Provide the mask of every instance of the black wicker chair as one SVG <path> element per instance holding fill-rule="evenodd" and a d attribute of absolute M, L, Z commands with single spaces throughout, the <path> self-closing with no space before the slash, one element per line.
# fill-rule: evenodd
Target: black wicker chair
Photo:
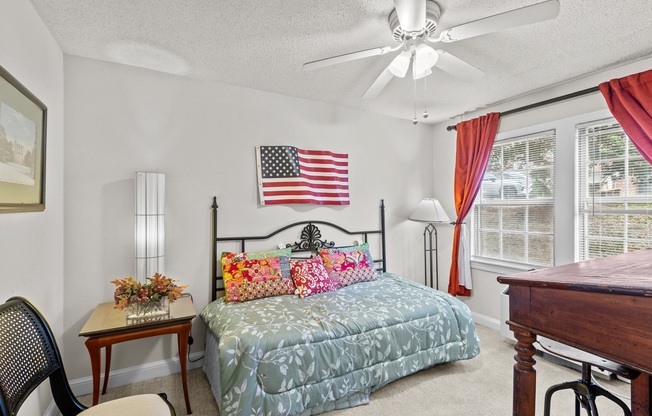
<path fill-rule="evenodd" d="M 49 378 L 53 398 L 63 416 L 80 415 L 124 415 L 131 414 L 141 416 L 155 416 L 175 415 L 175 411 L 164 394 L 146 394 L 127 397 L 99 404 L 88 409 L 78 401 L 72 392 L 66 377 L 61 356 L 49 325 L 35 307 L 24 298 L 13 297 L 0 306 L 0 412 L 2 416 L 15 416 L 24 401 L 36 387 Z"/>

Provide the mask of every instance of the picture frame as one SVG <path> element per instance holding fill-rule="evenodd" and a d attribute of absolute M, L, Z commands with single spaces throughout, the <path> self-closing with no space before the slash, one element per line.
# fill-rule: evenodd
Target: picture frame
<path fill-rule="evenodd" d="M 4 68 L 0 65 L 0 213 L 17 212 L 45 211 L 45 179 L 47 107 Z"/>

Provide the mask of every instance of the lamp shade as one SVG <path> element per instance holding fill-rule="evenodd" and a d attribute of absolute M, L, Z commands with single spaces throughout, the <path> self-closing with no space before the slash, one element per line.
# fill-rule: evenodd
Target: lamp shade
<path fill-rule="evenodd" d="M 438 222 L 450 222 L 450 219 L 437 199 L 431 198 L 424 198 L 419 204 L 415 210 L 409 218 L 410 220 L 433 223 Z"/>
<path fill-rule="evenodd" d="M 438 59 L 438 55 L 436 51 L 431 47 L 425 44 L 421 44 L 416 48 L 415 55 L 415 63 L 414 61 L 415 72 L 418 74 L 424 73 L 431 68 L 437 63 Z"/>
<path fill-rule="evenodd" d="M 413 78 L 416 79 L 414 80 L 423 78 L 432 74 L 432 70 L 429 68 L 427 68 L 425 72 L 419 73 L 416 72 L 416 66 L 413 65 Z"/>
<path fill-rule="evenodd" d="M 405 77 L 410 64 L 411 56 L 410 52 L 404 50 L 400 54 L 396 56 L 390 64 L 388 68 L 389 70 L 394 76 L 402 78 Z"/>
<path fill-rule="evenodd" d="M 136 277 L 137 281 L 143 281 L 157 273 L 164 274 L 164 217 L 165 175 L 162 173 L 136 172 L 135 243 Z"/>

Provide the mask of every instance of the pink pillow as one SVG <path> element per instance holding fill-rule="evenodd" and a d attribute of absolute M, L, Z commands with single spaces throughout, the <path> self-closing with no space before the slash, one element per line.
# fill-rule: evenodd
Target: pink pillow
<path fill-rule="evenodd" d="M 253 253 L 250 258 L 249 253 L 225 253 L 222 257 L 223 276 L 227 302 L 243 302 L 259 298 L 290 294 L 294 294 L 295 288 L 289 272 L 289 256 L 256 258 L 258 253 Z"/>
<path fill-rule="evenodd" d="M 374 267 L 366 244 L 364 245 L 339 249 L 321 249 L 320 256 L 331 279 L 337 287 L 342 287 L 357 283 L 376 280 L 378 276 Z"/>
<path fill-rule="evenodd" d="M 336 287 L 331 280 L 320 257 L 316 257 L 304 260 L 290 260 L 290 269 L 292 278 L 296 287 L 296 293 L 302 298 L 318 293 L 335 291 Z"/>

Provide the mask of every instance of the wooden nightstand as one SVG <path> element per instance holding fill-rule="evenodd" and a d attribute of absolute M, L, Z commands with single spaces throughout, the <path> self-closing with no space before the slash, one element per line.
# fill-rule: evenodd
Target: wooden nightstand
<path fill-rule="evenodd" d="M 106 347 L 105 375 L 102 392 L 105 395 L 108 384 L 111 358 L 111 348 L 113 344 L 138 339 L 168 334 L 177 334 L 178 347 L 182 381 L 187 413 L 192 414 L 188 394 L 186 368 L 187 364 L 188 341 L 192 325 L 192 320 L 196 315 L 191 296 L 187 294 L 180 298 L 170 305 L 170 318 L 150 322 L 127 324 L 125 312 L 114 308 L 115 302 L 100 303 L 95 309 L 81 330 L 79 336 L 89 337 L 85 343 L 91 359 L 93 383 L 93 406 L 99 402 L 99 390 L 101 359 L 101 348 Z"/>

